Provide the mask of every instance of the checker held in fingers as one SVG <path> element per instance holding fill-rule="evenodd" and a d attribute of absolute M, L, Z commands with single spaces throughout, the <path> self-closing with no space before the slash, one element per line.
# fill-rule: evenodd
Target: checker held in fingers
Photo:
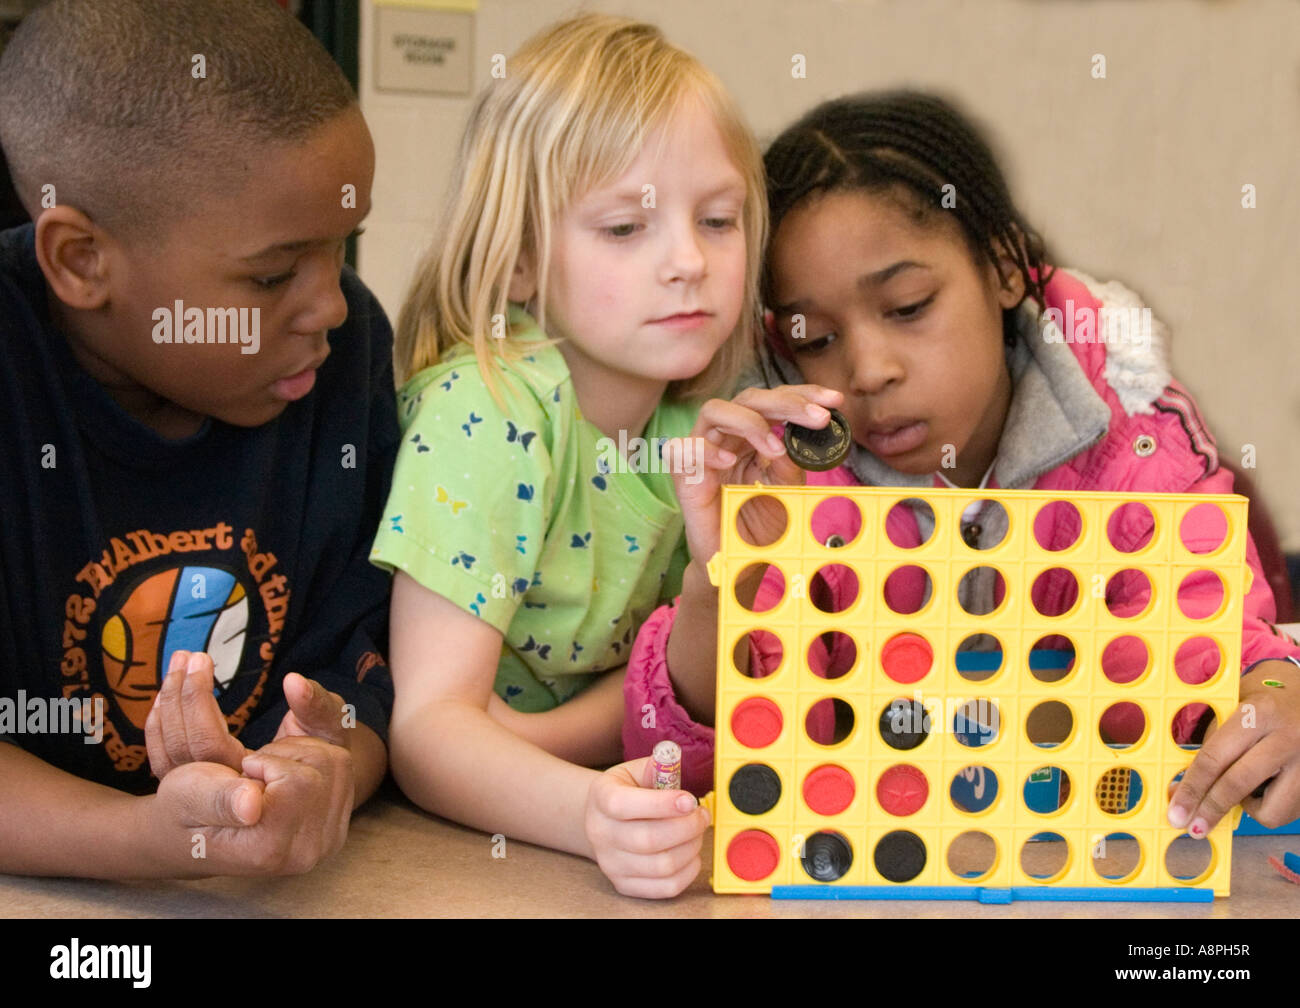
<path fill-rule="evenodd" d="M 852 443 L 852 437 L 849 425 L 844 415 L 834 408 L 829 408 L 829 421 L 821 428 L 812 428 L 790 422 L 785 425 L 784 442 L 788 457 L 804 470 L 821 472 L 832 469 L 842 464 L 847 457 Z"/>

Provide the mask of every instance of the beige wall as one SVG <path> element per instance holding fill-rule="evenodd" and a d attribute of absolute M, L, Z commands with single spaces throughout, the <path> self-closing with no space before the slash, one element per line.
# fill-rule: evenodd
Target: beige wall
<path fill-rule="evenodd" d="M 1300 328 L 1290 307 L 1300 275 L 1300 4 L 1286 0 L 1128 2 L 881 0 L 608 0 L 580 6 L 652 20 L 714 70 L 738 98 L 762 142 L 823 98 L 861 89 L 906 84 L 937 88 L 957 98 L 990 133 L 1022 210 L 1047 239 L 1059 262 L 1136 289 L 1173 331 L 1173 371 L 1199 400 L 1226 457 L 1242 462 L 1243 445 L 1255 446 L 1256 476 L 1289 550 L 1300 550 Z M 360 273 L 395 317 L 441 201 L 470 99 L 376 93 L 372 85 L 373 15 L 371 0 L 362 0 L 362 102 L 379 151 L 373 210 L 361 248 Z M 539 27 L 579 7 L 563 0 L 483 0 L 475 17 L 475 88 L 486 82 L 492 53 L 509 53 Z M 1241 208 L 1241 187 L 1256 186 L 1258 209 Z M 807 57 L 807 79 L 791 77 L 794 53 Z M 1094 53 L 1106 56 L 1106 80 L 1091 76 Z"/>

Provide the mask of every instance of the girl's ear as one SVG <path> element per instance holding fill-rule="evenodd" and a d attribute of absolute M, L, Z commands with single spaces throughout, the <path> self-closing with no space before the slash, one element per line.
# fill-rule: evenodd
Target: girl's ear
<path fill-rule="evenodd" d="M 997 295 L 1000 306 L 1005 309 L 1012 309 L 1019 305 L 1026 295 L 1025 279 L 1019 267 L 1002 243 L 994 243 L 997 254 L 997 262 L 994 279 L 998 285 Z"/>
<path fill-rule="evenodd" d="M 508 300 L 520 304 L 527 304 L 537 292 L 536 271 L 534 259 L 530 251 L 525 249 L 520 252 L 508 289 Z"/>

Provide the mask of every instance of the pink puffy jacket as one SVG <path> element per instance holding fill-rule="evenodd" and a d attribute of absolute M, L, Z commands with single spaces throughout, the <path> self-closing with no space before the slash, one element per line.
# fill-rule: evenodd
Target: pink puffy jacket
<path fill-rule="evenodd" d="M 1218 465 L 1216 447 L 1188 393 L 1175 381 L 1170 382 L 1149 413 L 1127 413 L 1104 376 L 1107 347 L 1103 342 L 1069 343 L 1082 370 L 1112 412 L 1107 434 L 1097 443 L 1037 479 L 1032 489 L 1068 492 L 1100 490 L 1140 494 L 1156 492 L 1221 494 L 1233 492 L 1232 474 Z M 674 698 L 665 657 L 678 601 L 656 610 L 640 629 L 626 669 L 624 740 L 626 759 L 648 755 L 657 741 L 667 738 L 679 742 L 683 751 L 683 787 L 700 796 L 712 787 L 714 729 L 694 722 Z M 1300 647 L 1273 627 L 1275 605 L 1252 541 L 1247 543 L 1247 558 L 1253 577 L 1244 602 L 1242 668 L 1266 658 L 1300 658 Z M 1152 534 L 1149 511 L 1126 507 L 1110 528 L 1117 548 L 1135 550 Z M 816 512 L 813 531 L 820 542 L 837 533 L 847 541 L 856 535 L 857 510 L 828 502 Z M 1120 576 L 1108 586 L 1107 603 L 1117 615 L 1140 612 L 1148 604 L 1145 582 Z M 917 570 L 913 576 L 892 576 L 884 590 L 890 607 L 901 612 L 919 609 L 926 586 L 924 576 Z M 1069 298 L 1078 307 L 1102 307 L 1081 281 L 1059 270 L 1047 286 L 1047 305 L 1063 305 Z M 1074 510 L 1060 507 L 1050 519 L 1036 521 L 1036 533 L 1049 548 L 1063 548 L 1078 535 Z M 1041 613 L 1065 612 L 1072 604 L 1073 579 L 1065 577 L 1036 584 L 1032 599 Z M 1208 579 L 1185 583 L 1178 597 L 1189 612 L 1199 608 L 1206 613 L 1218 608 L 1217 584 Z M 1178 674 L 1188 682 L 1205 681 L 1218 665 L 1214 652 L 1187 650 L 1179 655 Z M 1101 726 L 1114 742 L 1131 740 L 1141 732 L 1140 712 L 1120 705 Z M 900 546 L 920 544 L 920 529 L 911 510 L 896 507 L 887 518 L 887 534 Z M 751 634 L 751 660 L 756 675 L 767 675 L 776 666 L 775 637 L 764 633 Z M 1146 661 L 1128 660 L 1120 647 L 1105 656 L 1106 675 L 1118 683 L 1135 678 Z M 1180 531 L 1191 550 L 1199 539 L 1213 545 L 1222 539 L 1213 522 L 1200 526 L 1190 517 Z M 808 474 L 808 485 L 851 486 L 859 483 L 846 466 L 826 472 Z M 1178 739 L 1188 738 L 1203 709 L 1185 708 L 1174 728 Z M 780 596 L 780 581 L 770 576 L 761 585 L 755 609 Z M 818 672 L 838 664 L 819 642 L 808 658 Z M 829 591 L 832 600 L 846 590 L 831 576 L 824 586 L 810 585 L 810 591 Z M 829 734 L 830 725 L 809 724 L 810 732 Z"/>

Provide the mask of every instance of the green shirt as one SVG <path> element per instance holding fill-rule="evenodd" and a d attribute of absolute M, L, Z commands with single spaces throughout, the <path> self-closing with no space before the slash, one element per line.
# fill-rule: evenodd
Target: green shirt
<path fill-rule="evenodd" d="M 586 687 L 603 672 L 626 664 L 637 629 L 656 606 L 678 594 L 688 556 L 679 504 L 658 450 L 663 440 L 689 434 L 699 407 L 664 400 L 650 419 L 640 444 L 631 438 L 622 450 L 581 414 L 567 364 L 556 346 L 538 346 L 519 361 L 500 363 L 498 389 L 508 408 L 503 413 L 488 391 L 472 351 L 457 351 L 411 378 L 397 395 L 403 436 L 385 514 L 370 557 L 384 569 L 398 569 L 501 631 L 504 639 L 495 682 L 495 691 L 515 709 L 532 712 L 554 708 Z M 511 308 L 512 339 L 535 344 L 545 338 L 529 315 Z"/>

